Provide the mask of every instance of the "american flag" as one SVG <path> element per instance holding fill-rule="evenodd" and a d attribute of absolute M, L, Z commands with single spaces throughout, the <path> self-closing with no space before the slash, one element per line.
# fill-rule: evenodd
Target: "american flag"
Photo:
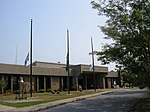
<path fill-rule="evenodd" d="M 29 53 L 28 53 L 26 58 L 25 61 L 25 67 L 26 65 L 29 60 Z"/>

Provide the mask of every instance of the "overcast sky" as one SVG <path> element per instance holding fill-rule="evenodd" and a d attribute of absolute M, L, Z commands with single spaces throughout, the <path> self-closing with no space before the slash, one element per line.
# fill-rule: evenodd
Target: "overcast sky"
<path fill-rule="evenodd" d="M 24 61 L 29 51 L 30 46 L 29 41 L 30 43 L 30 22 L 33 18 L 33 61 L 56 62 L 66 63 L 66 30 L 69 29 L 70 33 L 70 64 L 91 64 L 91 57 L 88 53 L 91 52 L 91 44 L 90 39 L 92 36 L 94 45 L 94 50 L 100 51 L 103 43 L 104 45 L 107 41 L 103 39 L 104 35 L 97 26 L 99 25 L 101 26 L 105 24 L 106 18 L 97 15 L 97 11 L 92 8 L 91 3 L 90 5 L 91 0 L 0 0 L 0 63 L 13 64 L 18 63 L 16 64 L 24 65 Z M 101 63 L 95 58 L 95 64 L 100 65 Z M 107 65 L 110 70 L 114 68 L 113 65 Z"/>

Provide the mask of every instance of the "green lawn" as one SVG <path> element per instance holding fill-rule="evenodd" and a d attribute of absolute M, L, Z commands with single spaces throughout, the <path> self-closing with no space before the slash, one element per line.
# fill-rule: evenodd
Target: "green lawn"
<path fill-rule="evenodd" d="M 149 93 L 145 95 L 139 102 L 136 106 L 135 108 L 135 112 L 150 112 L 150 93 Z"/>
<path fill-rule="evenodd" d="M 5 102 L 8 100 L 13 100 L 15 99 L 15 95 L 14 94 L 8 95 L 1 95 L 0 98 L 0 104 L 9 106 L 18 107 L 18 108 L 21 107 L 31 106 L 34 105 L 44 103 L 58 100 L 63 99 L 71 98 L 84 95 L 93 94 L 95 93 L 93 90 L 91 91 L 85 91 L 81 92 L 77 91 L 71 91 L 71 94 L 68 95 L 67 92 L 60 92 L 60 94 L 54 94 L 46 92 L 44 93 L 33 93 L 33 98 L 36 99 L 40 99 L 39 101 L 25 102 L 11 103 L 13 102 L 9 103 L 11 102 Z M 29 95 L 30 97 L 29 93 L 28 96 L 27 94 L 28 98 L 30 98 Z M 98 91 L 96 92 L 100 92 L 102 91 Z"/>

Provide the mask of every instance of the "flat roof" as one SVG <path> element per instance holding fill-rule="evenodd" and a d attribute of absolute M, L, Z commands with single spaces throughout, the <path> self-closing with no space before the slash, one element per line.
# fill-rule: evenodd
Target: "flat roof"
<path fill-rule="evenodd" d="M 32 65 L 33 65 L 32 68 L 33 69 L 32 72 L 33 75 L 41 75 L 58 76 L 68 76 L 66 70 L 66 64 L 58 63 L 43 62 L 39 61 L 34 61 Z M 29 75 L 30 73 L 30 67 L 29 65 L 27 66 L 12 64 L 4 64 L 0 63 L 0 74 L 12 74 Z M 83 64 L 80 64 L 76 65 L 70 65 L 70 74 L 71 72 L 70 76 L 78 75 L 84 72 L 92 72 L 91 68 L 90 70 L 90 65 Z M 103 73 L 107 74 L 108 72 L 108 67 L 100 66 L 95 66 L 95 72 L 99 73 Z"/>
<path fill-rule="evenodd" d="M 118 77 L 118 73 L 113 71 L 107 73 L 109 74 L 105 77 Z"/>
<path fill-rule="evenodd" d="M 17 65 L 11 64 L 0 64 L 0 74 L 14 74 L 18 75 L 16 74 L 25 75 L 30 75 L 30 66 Z M 32 66 L 32 70 L 33 68 L 32 73 L 34 75 L 43 75 L 58 76 L 67 76 L 66 69 L 64 68 L 50 68 L 40 67 Z"/>

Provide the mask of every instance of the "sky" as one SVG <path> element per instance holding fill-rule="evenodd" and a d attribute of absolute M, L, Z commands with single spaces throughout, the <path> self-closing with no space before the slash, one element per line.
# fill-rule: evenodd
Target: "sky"
<path fill-rule="evenodd" d="M 91 3 L 90 5 L 91 0 L 32 0 L 0 0 L 0 63 L 11 64 L 15 64 L 24 65 L 25 58 L 30 50 L 30 30 L 31 18 L 33 21 L 33 61 L 52 62 L 56 63 L 58 62 L 62 63 L 66 63 L 66 54 L 67 56 L 66 45 L 67 29 L 69 29 L 70 43 L 70 64 L 91 64 L 92 60 L 91 55 L 88 54 L 91 52 L 91 36 L 93 40 L 94 51 L 101 51 L 102 47 L 107 41 L 103 39 L 105 35 L 101 31 L 97 25 L 101 26 L 105 25 L 106 18 L 101 16 L 97 16 L 97 11 L 92 8 Z M 95 56 L 95 65 L 101 66 L 101 62 L 97 60 L 97 56 Z M 106 65 L 110 70 L 114 69 L 114 64 L 109 64 L 111 65 Z"/>

